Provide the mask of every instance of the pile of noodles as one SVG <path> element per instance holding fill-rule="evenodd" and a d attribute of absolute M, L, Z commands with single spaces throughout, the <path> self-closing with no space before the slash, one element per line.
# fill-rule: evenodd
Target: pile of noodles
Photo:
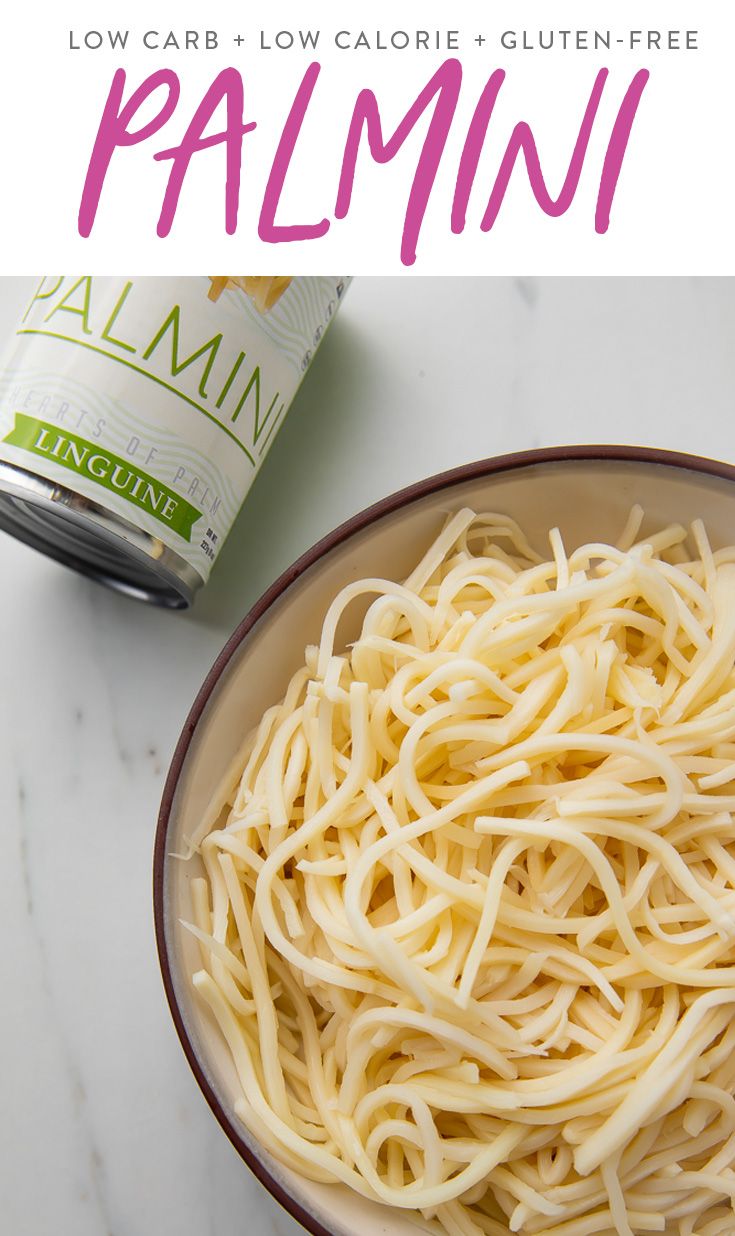
<path fill-rule="evenodd" d="M 636 507 L 617 546 L 592 543 L 568 552 L 554 529 L 547 561 L 538 557 L 510 518 L 463 510 L 454 515 L 403 585 L 371 578 L 345 587 L 328 610 L 319 644 L 247 741 L 237 771 L 194 840 L 207 875 L 194 881 L 192 924 L 204 961 L 193 980 L 229 1045 L 242 1089 L 236 1113 L 258 1140 L 286 1165 L 315 1181 L 343 1182 L 369 1199 L 410 1212 L 427 1229 L 456 1236 L 636 1234 L 663 1231 L 681 1236 L 733 1236 L 735 1227 L 735 548 L 713 552 L 701 522 L 640 537 L 642 513 Z M 345 607 L 367 594 L 371 598 L 358 640 L 345 651 L 335 641 Z"/>

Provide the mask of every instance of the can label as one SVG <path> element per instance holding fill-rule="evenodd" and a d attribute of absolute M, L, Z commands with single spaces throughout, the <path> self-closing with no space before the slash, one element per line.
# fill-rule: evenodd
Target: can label
<path fill-rule="evenodd" d="M 155 537 L 178 554 L 205 580 L 349 282 L 345 277 L 266 278 L 256 277 L 149 277 L 47 276 L 41 281 L 16 330 L 13 343 L 0 369 L 0 459 L 74 490 Z"/>

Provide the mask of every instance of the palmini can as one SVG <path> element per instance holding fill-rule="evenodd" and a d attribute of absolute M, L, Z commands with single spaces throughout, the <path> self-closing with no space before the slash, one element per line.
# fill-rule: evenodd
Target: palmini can
<path fill-rule="evenodd" d="M 169 608 L 186 608 L 205 581 L 349 282 L 346 277 L 151 277 L 45 276 L 21 314 L 12 342 L 0 366 L 0 528 L 49 555 L 125 593 Z"/>

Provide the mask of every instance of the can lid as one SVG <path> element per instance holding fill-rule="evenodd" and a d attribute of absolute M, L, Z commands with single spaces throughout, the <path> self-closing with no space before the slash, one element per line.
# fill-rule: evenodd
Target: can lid
<path fill-rule="evenodd" d="M 184 609 L 191 605 L 194 595 L 204 581 L 188 563 L 158 539 L 71 489 L 53 483 L 22 468 L 0 462 L 0 529 L 57 561 L 128 596 L 167 608 Z"/>

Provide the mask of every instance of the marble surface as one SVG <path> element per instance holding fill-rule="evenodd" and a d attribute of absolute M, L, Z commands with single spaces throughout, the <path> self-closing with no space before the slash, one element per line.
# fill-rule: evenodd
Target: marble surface
<path fill-rule="evenodd" d="M 640 442 L 735 459 L 735 280 L 456 280 L 358 278 L 257 481 L 207 590 L 188 615 L 165 614 L 115 596 L 0 535 L 0 637 L 4 651 L 0 664 L 0 937 L 2 941 L 0 1183 L 0 1231 L 19 1236 L 292 1236 L 300 1230 L 251 1176 L 216 1125 L 186 1065 L 165 1005 L 153 940 L 150 875 L 155 818 L 168 760 L 195 691 L 226 637 L 255 598 L 294 557 L 340 520 L 389 491 L 437 470 L 494 453 L 561 442 L 605 441 Z M 1 279 L 0 337 L 6 333 L 31 281 Z"/>

